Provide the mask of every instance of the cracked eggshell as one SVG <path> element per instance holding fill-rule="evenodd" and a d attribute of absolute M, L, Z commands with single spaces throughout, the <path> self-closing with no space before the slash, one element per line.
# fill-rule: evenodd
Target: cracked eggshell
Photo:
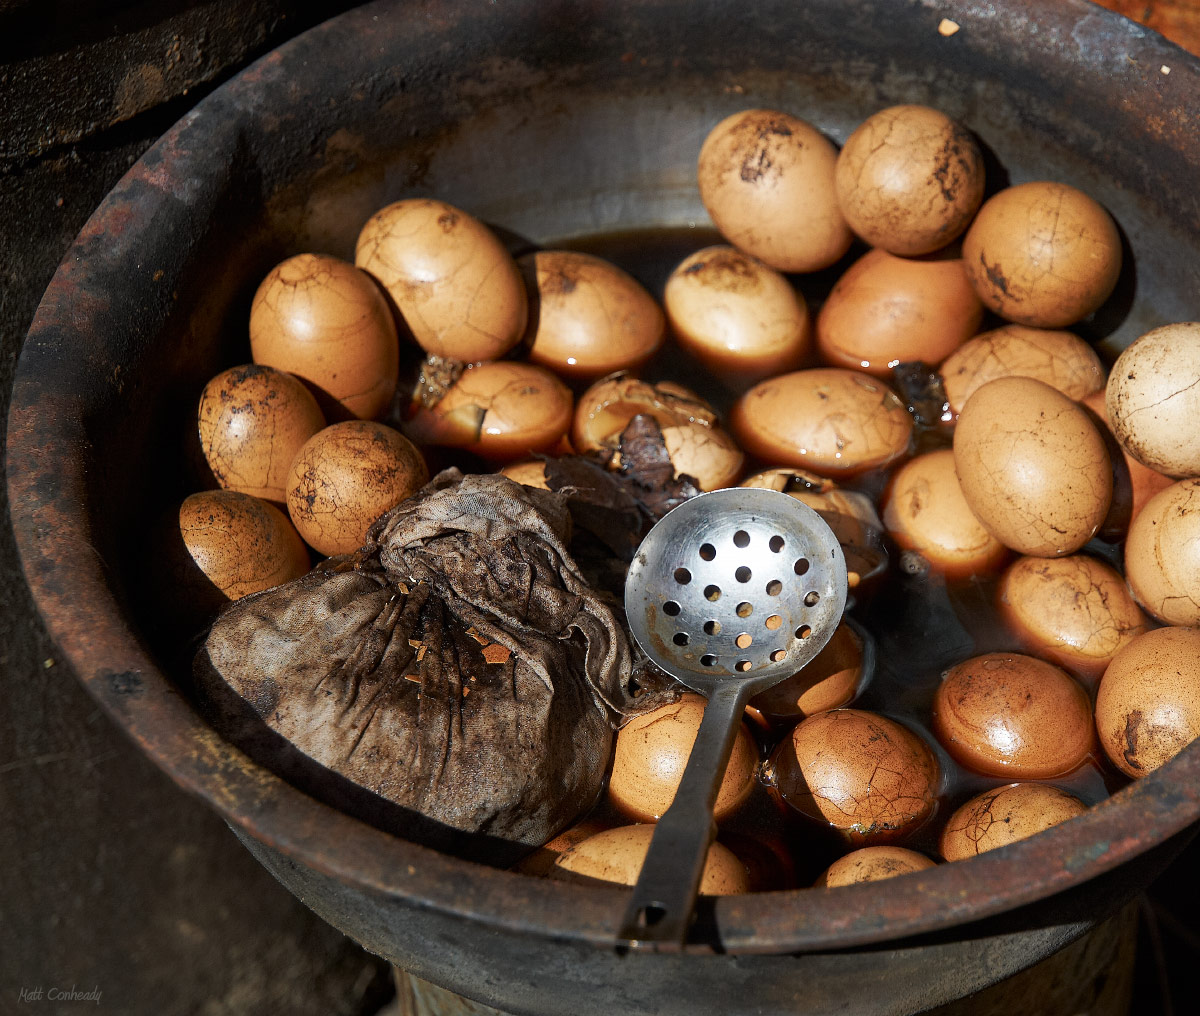
<path fill-rule="evenodd" d="M 946 861 L 963 860 L 1026 838 L 1084 813 L 1087 805 L 1077 797 L 1051 785 L 1039 783 L 1014 783 L 1003 787 L 987 790 L 966 802 L 950 816 L 940 836 L 939 849 Z"/>
<path fill-rule="evenodd" d="M 1176 482 L 1153 496 L 1131 523 L 1124 548 L 1124 560 L 1126 579 L 1135 598 L 1153 616 L 1166 624 L 1200 626 L 1200 479 L 1188 479 Z"/>
<path fill-rule="evenodd" d="M 1006 188 L 985 201 L 963 239 L 962 251 L 966 270 L 984 305 L 1008 321 L 1044 328 L 1062 328 L 1087 316 L 1102 305 L 1116 286 L 1122 263 L 1121 241 L 1115 224 L 1105 209 L 1086 194 L 1064 183 L 1037 181 Z"/>
<path fill-rule="evenodd" d="M 428 468 L 420 453 L 407 438 L 391 428 L 376 422 L 355 420 L 335 423 L 316 434 L 300 449 L 290 467 L 287 485 L 287 506 L 290 517 L 304 540 L 322 555 L 349 553 L 363 546 L 369 528 L 381 515 L 420 489 L 429 479 Z"/>
<path fill-rule="evenodd" d="M 854 237 L 838 206 L 834 178 L 837 150 L 815 127 L 789 114 L 772 110 L 752 109 L 733 114 L 716 125 L 704 140 L 698 160 L 698 185 L 701 199 L 717 228 L 729 243 L 781 272 L 813 272 L 832 265 L 846 253 Z"/>
<path fill-rule="evenodd" d="M 231 368 L 212 378 L 202 392 L 198 410 L 198 434 L 202 452 L 219 486 L 281 504 L 286 500 L 285 488 L 289 466 L 302 445 L 326 425 L 324 417 L 312 393 L 296 377 L 270 367 L 252 364 Z"/>
<path fill-rule="evenodd" d="M 1021 557 L 1004 572 L 998 588 L 998 608 L 1006 624 L 1031 651 L 1047 658 L 1088 680 L 1097 681 L 1115 654 L 1148 628 L 1148 619 L 1131 595 L 1123 577 L 1112 567 L 1095 558 L 1078 554 L 1059 558 Z"/>
<path fill-rule="evenodd" d="M 277 265 L 259 285 L 252 303 L 249 327 L 252 361 L 296 375 L 312 387 L 326 419 L 376 418 L 388 408 L 396 389 L 399 365 L 399 348 L 395 322 L 384 295 L 370 277 L 351 264 L 325 255 L 299 254 Z"/>
<path fill-rule="evenodd" d="M 671 328 L 680 346 L 712 371 L 747 382 L 797 367 L 809 348 L 809 319 L 804 299 L 781 274 L 760 261 L 724 244 L 697 250 L 676 267 L 665 284 L 664 302 Z"/>
<path fill-rule="evenodd" d="M 1106 392 L 1106 407 L 1113 431 L 1129 454 L 1151 469 L 1178 478 L 1200 476 L 1200 323 L 1186 322 L 1162 326 L 1143 335 L 1121 353 L 1110 372 Z"/>
<path fill-rule="evenodd" d="M 882 519 L 888 533 L 900 548 L 920 554 L 934 570 L 951 577 L 985 574 L 997 568 L 1008 556 L 1007 548 L 991 534 L 970 508 L 962 492 L 955 468 L 953 451 L 940 449 L 911 459 L 895 471 L 885 492 L 882 508 Z"/>
<path fill-rule="evenodd" d="M 844 552 L 850 589 L 856 588 L 862 583 L 880 576 L 886 568 L 888 558 L 882 542 L 883 525 L 870 498 L 861 492 L 839 488 L 833 480 L 787 466 L 761 471 L 742 481 L 740 486 L 769 489 L 787 493 L 815 510 L 832 530 Z"/>
<path fill-rule="evenodd" d="M 549 370 L 534 364 L 508 360 L 479 363 L 469 366 L 440 400 L 430 407 L 420 406 L 404 426 L 404 433 L 419 444 L 438 445 L 467 450 L 498 463 L 556 449 L 570 429 L 574 411 L 573 395 L 564 383 Z"/>
<path fill-rule="evenodd" d="M 984 310 L 968 279 L 961 259 L 944 255 L 915 258 L 899 257 L 877 247 L 862 256 L 839 278 L 816 318 L 816 346 L 823 360 L 831 365 L 862 371 L 887 379 L 896 364 L 915 361 L 937 364 L 976 333 Z"/>
<path fill-rule="evenodd" d="M 466 362 L 496 359 L 516 345 L 525 331 L 528 308 L 525 286 L 515 261 L 493 231 L 465 211 L 434 199 L 407 199 L 390 204 L 374 214 L 363 227 L 357 240 L 355 263 L 382 283 L 419 346 L 427 353 Z"/>
<path fill-rule="evenodd" d="M 685 692 L 679 700 L 638 715 L 621 727 L 616 737 L 608 795 L 614 806 L 627 816 L 640 822 L 655 822 L 662 816 L 673 801 L 693 746 L 705 709 L 705 698 L 693 692 Z M 718 792 L 713 814 L 716 821 L 723 821 L 746 801 L 754 784 L 759 757 L 755 742 L 746 724 L 742 722 L 735 737 L 734 746 Z"/>
<path fill-rule="evenodd" d="M 846 140 L 835 164 L 835 183 L 839 204 L 850 227 L 867 243 L 901 255 L 923 254 L 939 249 L 958 237 L 966 228 L 981 203 L 986 182 L 982 153 L 971 132 L 938 110 L 918 105 L 899 105 L 880 110 L 863 121 Z"/>
<path fill-rule="evenodd" d="M 971 337 L 943 361 L 940 371 L 947 400 L 953 415 L 959 415 L 970 396 L 985 383 L 1000 377 L 1020 376 L 1035 378 L 1055 388 L 1071 399 L 1080 400 L 1104 388 L 1106 375 L 1102 362 L 1091 346 L 1072 332 L 1011 324 Z"/>
<path fill-rule="evenodd" d="M 580 454 L 617 450 L 622 431 L 637 414 L 652 416 L 661 430 L 664 443 L 677 477 L 684 474 L 691 476 L 702 491 L 719 489 L 735 484 L 742 471 L 744 455 L 731 436 L 720 426 L 715 412 L 710 405 L 684 386 L 668 381 L 653 384 L 622 373 L 595 382 L 579 399 L 575 409 L 571 435 L 572 447 Z"/>
<path fill-rule="evenodd" d="M 565 850 L 555 862 L 555 878 L 575 876 L 628 885 L 636 884 L 655 829 L 653 824 L 621 826 L 600 832 Z M 749 891 L 748 875 L 745 867 L 733 852 L 715 841 L 710 847 L 702 872 L 699 890 L 704 895 L 731 895 Z"/>
<path fill-rule="evenodd" d="M 936 863 L 924 854 L 902 847 L 882 845 L 861 848 L 844 855 L 823 871 L 814 883 L 814 887 L 835 887 L 882 880 L 935 867 Z"/>
<path fill-rule="evenodd" d="M 582 253 L 552 250 L 525 255 L 517 260 L 531 298 L 526 341 L 530 343 L 528 359 L 569 378 L 591 379 L 620 370 L 637 368 L 651 358 L 663 343 L 666 325 L 664 312 L 645 288 L 626 272 L 601 258 Z"/>
<path fill-rule="evenodd" d="M 1140 778 L 1169 761 L 1200 734 L 1200 630 L 1189 627 L 1164 627 L 1143 634 L 1118 653 L 1105 672 L 1096 695 L 1095 719 L 1101 745 L 1114 765 L 1131 778 Z"/>
<path fill-rule="evenodd" d="M 885 843 L 910 834 L 930 817 L 936 805 L 940 778 L 939 767 L 931 750 L 918 735 L 899 723 L 882 715 L 855 709 L 835 709 L 811 716 L 799 723 L 770 756 L 764 775 L 768 784 L 790 807 L 825 825 L 849 842 L 858 845 Z"/>
<path fill-rule="evenodd" d="M 974 513 L 993 535 L 1016 552 L 1034 556 L 1062 556 L 1080 549 L 1097 531 L 1108 511 L 1112 493 L 1112 468 L 1105 441 L 1083 408 L 1048 385 L 1031 378 L 1012 377 L 993 380 L 977 390 L 960 414 L 953 440 L 955 466 L 964 497 Z"/>
<path fill-rule="evenodd" d="M 862 372 L 836 368 L 817 368 L 785 374 L 762 381 L 744 394 L 735 404 L 730 415 L 730 425 L 736 439 L 746 451 L 764 461 L 799 467 L 821 475 L 841 477 L 889 464 L 908 452 L 912 431 L 911 417 L 900 398 L 886 384 Z"/>
<path fill-rule="evenodd" d="M 1086 690 L 1063 670 L 1042 660 L 1020 654 L 989 653 L 966 660 L 947 671 L 935 693 L 932 714 L 932 731 L 951 756 L 968 768 L 989 776 L 1044 779 L 1071 773 L 1086 761 L 1093 746 L 1091 706 Z"/>

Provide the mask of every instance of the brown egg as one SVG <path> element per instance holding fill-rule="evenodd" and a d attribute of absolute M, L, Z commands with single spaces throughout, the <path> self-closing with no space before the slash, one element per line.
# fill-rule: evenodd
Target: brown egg
<path fill-rule="evenodd" d="M 531 343 L 528 358 L 568 378 L 594 378 L 620 370 L 636 368 L 650 359 L 659 348 L 665 333 L 665 314 L 645 288 L 623 270 L 603 259 L 582 253 L 552 250 L 526 255 L 517 260 L 531 298 L 527 340 Z"/>
<path fill-rule="evenodd" d="M 506 465 L 499 471 L 504 475 L 515 481 L 524 485 L 546 490 L 549 489 L 545 472 L 545 462 L 540 459 L 522 461 Z"/>
<path fill-rule="evenodd" d="M 653 417 L 661 429 L 664 442 L 677 476 L 685 474 L 692 477 L 703 492 L 733 485 L 741 474 L 744 456 L 731 437 L 720 427 L 716 414 L 708 404 L 683 386 L 671 382 L 649 383 L 623 373 L 595 382 L 578 400 L 571 435 L 572 446 L 580 454 L 617 449 L 621 433 L 636 414 L 645 414 Z"/>
<path fill-rule="evenodd" d="M 419 407 L 403 427 L 406 435 L 418 444 L 437 445 L 468 450 L 489 460 L 501 462 L 555 449 L 567 434 L 573 418 L 573 397 L 565 384 L 544 367 L 516 361 L 494 361 L 471 365 L 436 404 L 430 407 Z"/>
<path fill-rule="evenodd" d="M 1166 325 L 1145 333 L 1120 354 L 1109 375 L 1106 396 L 1107 411 L 1114 433 L 1130 455 L 1151 469 L 1178 478 L 1200 476 L 1200 368 L 1200 323 L 1187 322 Z"/>
<path fill-rule="evenodd" d="M 864 845 L 889 842 L 913 832 L 932 814 L 936 804 L 940 772 L 932 752 L 918 736 L 891 718 L 855 709 L 835 709 L 813 715 L 799 723 L 772 753 L 765 771 L 766 780 L 785 802 L 804 815 L 823 823 L 851 843 Z"/>
<path fill-rule="evenodd" d="M 191 494 L 159 527 L 153 536 L 156 596 L 173 623 L 194 623 L 207 620 L 226 603 L 298 578 L 308 572 L 310 565 L 308 550 L 287 517 L 273 505 L 245 493 L 228 490 L 211 490 Z"/>
<path fill-rule="evenodd" d="M 209 381 L 201 395 L 198 412 L 198 431 L 201 448 L 214 478 L 220 486 L 283 504 L 288 467 L 302 445 L 326 423 L 313 394 L 294 376 L 266 366 L 248 365 L 227 369 Z"/>
<path fill-rule="evenodd" d="M 951 815 L 940 837 L 939 848 L 946 861 L 960 861 L 1028 837 L 1084 813 L 1088 806 L 1074 796 L 1053 786 L 1037 783 L 1014 783 L 1003 787 L 987 790 L 968 801 Z"/>
<path fill-rule="evenodd" d="M 1005 188 L 984 202 L 963 241 L 963 258 L 970 278 L 985 306 L 1009 321 L 1044 328 L 1061 328 L 1082 319 L 1102 305 L 1114 288 L 1121 269 L 1121 243 L 1115 224 L 1104 208 L 1086 194 L 1068 185 L 1052 182 L 1031 182 Z"/>
<path fill-rule="evenodd" d="M 963 494 L 974 513 L 993 535 L 1013 550 L 1033 556 L 1059 556 L 1075 552 L 1095 534 L 1108 512 L 1112 489 L 1112 470 L 1104 440 L 1082 407 L 1048 385 L 1029 377 L 998 378 L 979 388 L 963 408 L 953 438 L 955 466 Z"/>
<path fill-rule="evenodd" d="M 1124 540 L 1131 522 L 1154 495 L 1172 484 L 1173 479 L 1144 465 L 1125 451 L 1112 432 L 1105 401 L 1105 392 L 1102 388 L 1079 401 L 1103 427 L 1102 433 L 1112 439 L 1106 442 L 1113 467 L 1113 494 L 1111 508 L 1097 536 L 1112 543 Z"/>
<path fill-rule="evenodd" d="M 635 716 L 619 730 L 616 738 L 608 795 L 611 802 L 621 811 L 637 821 L 656 822 L 673 801 L 693 746 L 705 709 L 704 697 L 688 691 L 678 701 Z M 745 802 L 754 783 L 759 758 L 754 739 L 744 722 L 739 729 L 714 807 L 714 818 L 721 822 Z"/>
<path fill-rule="evenodd" d="M 845 141 L 836 163 L 835 182 L 840 207 L 850 227 L 869 244 L 903 255 L 924 254 L 945 246 L 963 232 L 981 203 L 986 178 L 981 150 L 969 131 L 936 109 L 917 105 L 898 105 L 881 110 L 866 119 Z"/>
<path fill-rule="evenodd" d="M 939 363 L 976 332 L 982 317 L 982 306 L 968 279 L 961 260 L 945 256 L 902 258 L 876 247 L 861 257 L 841 276 L 816 317 L 816 343 L 822 359 L 834 366 L 864 371 L 879 377 L 890 377 L 894 366 L 904 362 Z"/>
<path fill-rule="evenodd" d="M 249 328 L 252 360 L 298 376 L 312 387 L 327 419 L 359 418 L 372 419 L 382 414 L 390 404 L 397 385 L 399 354 L 396 326 L 385 298 L 371 278 L 352 265 L 326 255 L 300 254 L 277 265 L 259 286 L 252 303 Z"/>
<path fill-rule="evenodd" d="M 475 217 L 440 200 L 407 198 L 377 211 L 365 224 L 357 240 L 355 263 L 376 278 L 387 290 L 418 344 L 428 353 L 466 362 L 497 359 L 517 344 L 525 331 L 528 307 L 525 286 L 515 261 L 492 231 Z"/>
<path fill-rule="evenodd" d="M 1140 778 L 1169 761 L 1200 734 L 1200 630 L 1188 627 L 1166 627 L 1147 632 L 1122 649 L 1110 664 L 1101 681 L 1096 698 L 1095 719 L 1101 745 L 1114 765 L 1131 778 Z"/>
<path fill-rule="evenodd" d="M 741 446 L 757 458 L 806 469 L 822 475 L 840 477 L 886 465 L 907 453 L 912 432 L 912 421 L 902 401 L 890 388 L 877 379 L 860 372 L 836 368 L 819 368 L 788 373 L 760 382 L 738 400 L 730 414 L 730 427 Z"/>
<path fill-rule="evenodd" d="M 325 428 L 305 443 L 290 466 L 287 487 L 287 507 L 292 520 L 303 539 L 324 556 L 349 553 L 363 546 L 368 528 L 378 517 L 420 489 L 429 479 L 427 466 L 419 451 L 402 435 L 385 425 L 368 421 L 344 421 Z"/>
<path fill-rule="evenodd" d="M 833 863 L 814 882 L 814 887 L 835 887 L 882 880 L 935 867 L 936 863 L 923 854 L 903 847 L 883 845 L 862 848 L 850 852 Z"/>
<path fill-rule="evenodd" d="M 1130 526 L 1124 549 L 1125 572 L 1129 587 L 1137 601 L 1154 617 L 1166 624 L 1200 626 L 1200 479 L 1180 480 L 1151 497 Z"/>
<path fill-rule="evenodd" d="M 833 178 L 838 151 L 814 126 L 783 112 L 754 109 L 732 114 L 714 127 L 702 146 L 698 163 L 698 184 L 701 198 L 715 225 L 729 243 L 783 272 L 811 272 L 833 265 L 847 250 L 854 237 L 839 208 Z"/>
<path fill-rule="evenodd" d="M 940 449 L 917 457 L 903 464 L 893 475 L 883 501 L 882 518 L 888 533 L 901 548 L 921 555 L 933 569 L 951 577 L 984 574 L 997 568 L 1009 554 L 1004 545 L 989 532 L 971 510 L 962 492 L 955 469 L 953 452 L 949 449 Z"/>
<path fill-rule="evenodd" d="M 1000 615 L 1031 650 L 1088 679 L 1098 680 L 1114 654 L 1147 629 L 1147 619 L 1130 594 L 1123 578 L 1113 567 L 1087 555 L 1072 555 L 1055 559 L 1023 557 L 1014 562 L 1003 575 L 997 592 Z"/>
<path fill-rule="evenodd" d="M 555 863 L 559 873 L 567 872 L 580 876 L 628 885 L 635 885 L 655 830 L 655 825 L 630 825 L 602 831 L 564 851 Z M 700 893 L 707 895 L 729 895 L 747 892 L 749 887 L 745 868 L 735 855 L 720 843 L 714 842 L 710 847 L 701 876 Z"/>
<path fill-rule="evenodd" d="M 1046 383 L 1074 401 L 1105 388 L 1105 370 L 1097 354 L 1088 344 L 1071 332 L 1011 324 L 972 337 L 946 358 L 941 367 L 944 391 L 953 414 L 957 417 L 970 396 L 982 385 L 995 378 L 1016 376 L 1031 377 Z"/>
<path fill-rule="evenodd" d="M 512 870 L 535 877 L 548 877 L 553 873 L 556 862 L 562 853 L 579 843 L 598 833 L 615 826 L 615 822 L 594 816 L 589 816 L 555 836 L 541 847 L 528 854 L 512 866 Z"/>
<path fill-rule="evenodd" d="M 844 620 L 835 631 L 828 644 L 799 672 L 755 696 L 750 703 L 766 720 L 778 723 L 797 722 L 805 717 L 845 705 L 852 701 L 870 675 L 864 664 L 864 646 L 862 636 Z"/>
<path fill-rule="evenodd" d="M 742 487 L 771 489 L 787 493 L 814 509 L 829 526 L 841 545 L 845 559 L 850 589 L 880 576 L 887 567 L 887 555 L 882 544 L 883 525 L 870 498 L 858 491 L 842 489 L 832 480 L 795 468 L 781 467 L 762 471 L 742 481 Z"/>
<path fill-rule="evenodd" d="M 969 659 L 948 670 L 935 693 L 931 729 L 950 754 L 963 765 L 989 776 L 1043 779 L 1070 773 L 1084 763 L 1093 747 L 1090 700 L 1082 686 L 1058 667 L 1033 657 L 1009 653 L 989 653 Z"/>
<path fill-rule="evenodd" d="M 670 324 L 680 346 L 717 374 L 748 383 L 798 366 L 809 347 L 809 323 L 805 300 L 779 272 L 730 246 L 711 246 L 695 252 L 674 269 L 665 286 L 664 303 Z"/>

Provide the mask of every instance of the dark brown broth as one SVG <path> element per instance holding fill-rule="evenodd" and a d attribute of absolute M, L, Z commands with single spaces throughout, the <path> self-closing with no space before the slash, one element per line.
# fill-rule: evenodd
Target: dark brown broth
<path fill-rule="evenodd" d="M 874 588 L 851 605 L 851 615 L 875 638 L 876 667 L 852 706 L 886 715 L 919 732 L 938 758 L 942 774 L 938 807 L 931 820 L 901 844 L 938 858 L 937 837 L 952 811 L 978 792 L 1014 781 L 981 775 L 955 763 L 937 741 L 929 727 L 933 695 L 945 671 L 966 658 L 992 651 L 1025 652 L 1018 638 L 1007 629 L 995 610 L 996 575 L 949 581 L 926 567 L 904 568 L 913 561 L 889 544 L 890 567 Z M 665 284 L 673 268 L 696 250 L 725 241 L 712 229 L 684 227 L 627 231 L 561 240 L 546 247 L 586 252 L 621 266 L 662 303 Z M 722 825 L 722 835 L 782 836 L 790 851 L 798 886 L 809 885 L 824 867 L 850 847 L 789 809 L 760 784 L 746 804 Z M 682 353 L 670 338 L 641 374 L 649 380 L 672 380 L 692 388 L 724 416 L 740 392 Z M 1072 793 L 1088 804 L 1099 802 L 1128 781 L 1109 764 L 1097 745 L 1090 761 L 1072 773 L 1045 781 Z M 814 315 L 840 273 L 862 250 L 856 247 L 835 267 L 814 275 L 790 277 Z M 887 479 L 886 471 L 879 470 L 839 483 L 866 493 L 878 503 Z M 754 730 L 764 760 L 791 728 L 780 726 Z M 949 442 L 946 430 L 920 434 L 922 452 Z M 1087 549 L 1114 564 L 1114 549 L 1094 541 Z M 747 472 L 779 464 L 748 463 Z M 597 807 L 602 815 L 611 811 L 604 801 Z"/>

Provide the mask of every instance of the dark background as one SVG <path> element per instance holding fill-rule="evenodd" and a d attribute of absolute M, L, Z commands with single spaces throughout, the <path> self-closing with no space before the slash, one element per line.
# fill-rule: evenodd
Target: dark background
<path fill-rule="evenodd" d="M 20 989 L 99 989 L 103 1011 L 130 1014 L 225 1016 L 265 1013 L 330 1016 L 376 1012 L 390 994 L 386 967 L 315 917 L 260 869 L 216 816 L 176 788 L 117 732 L 57 658 L 34 613 L 17 565 L 4 492 L 0 486 L 0 873 L 0 1012 L 57 1012 L 54 1002 L 21 1003 Z M 38 301 L 66 249 L 95 206 L 136 158 L 198 99 L 259 55 L 310 25 L 355 5 L 347 0 L 197 0 L 174 4 L 113 0 L 0 0 L 0 428 L 6 415 L 13 368 Z M 1193 1013 L 1200 980 L 1200 939 L 1195 918 L 1200 850 L 1194 845 L 1143 900 L 1136 1012 Z M 1106 3 L 1200 51 L 1200 6 L 1193 0 Z"/>

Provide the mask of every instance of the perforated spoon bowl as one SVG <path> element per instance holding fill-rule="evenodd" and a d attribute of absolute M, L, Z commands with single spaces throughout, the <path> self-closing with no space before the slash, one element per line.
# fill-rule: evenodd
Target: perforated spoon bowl
<path fill-rule="evenodd" d="M 657 950 L 680 950 L 686 942 L 706 856 L 715 833 L 713 806 L 744 708 L 751 697 L 798 672 L 827 644 L 841 620 L 847 596 L 847 573 L 842 549 L 832 531 L 816 512 L 790 495 L 766 489 L 728 488 L 700 495 L 674 508 L 650 530 L 637 551 L 626 579 L 625 602 L 629 625 L 640 646 L 658 666 L 709 701 L 674 801 L 658 823 L 619 932 L 620 941 L 643 943 Z"/>

